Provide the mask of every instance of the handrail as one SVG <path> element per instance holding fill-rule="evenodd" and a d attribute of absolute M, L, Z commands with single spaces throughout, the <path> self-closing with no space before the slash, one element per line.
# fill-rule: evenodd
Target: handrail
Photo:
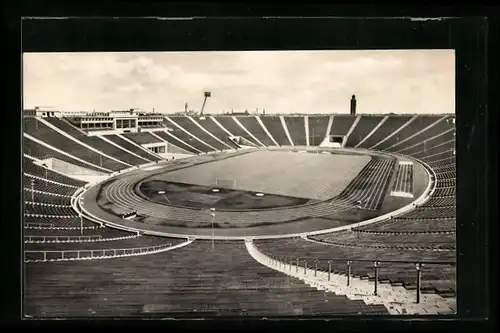
<path fill-rule="evenodd" d="M 423 231 L 377 231 L 365 229 L 356 228 L 352 228 L 352 232 L 364 233 L 378 235 L 419 235 L 440 234 L 451 234 L 456 233 L 456 230 L 445 230 Z"/>
<path fill-rule="evenodd" d="M 373 278 L 373 295 L 378 296 L 379 283 L 387 282 L 387 279 L 381 279 L 379 273 L 381 268 L 382 269 L 390 265 L 381 265 L 384 263 L 404 263 L 411 264 L 415 273 L 415 282 L 416 286 L 415 295 L 415 303 L 420 303 L 421 285 L 421 274 L 424 269 L 425 265 L 441 264 L 455 266 L 456 263 L 441 261 L 424 261 L 378 260 L 356 259 L 352 260 L 348 259 L 335 259 L 337 258 L 319 259 L 303 258 L 295 256 L 285 256 L 287 257 L 273 255 L 263 252 L 257 248 L 254 244 L 249 245 L 247 244 L 247 248 L 250 254 L 255 258 L 255 254 L 259 257 L 272 268 L 281 271 L 287 271 L 292 275 L 300 279 L 305 278 L 309 279 L 312 274 L 320 283 L 330 283 L 332 276 L 337 276 L 335 286 L 338 287 L 339 280 L 338 279 L 339 275 L 345 275 L 346 280 L 345 285 L 350 288 L 353 279 L 357 278 L 362 280 L 367 277 L 370 282 Z M 352 264 L 355 262 L 363 262 L 372 263 L 371 267 L 374 274 L 371 276 L 366 272 L 367 266 L 362 268 L 363 274 L 353 274 Z M 332 262 L 338 262 L 345 263 L 344 270 L 339 272 L 332 270 Z M 324 267 L 318 269 L 318 262 L 326 261 L 328 265 L 327 272 Z M 307 263 L 313 261 L 313 266 L 308 267 Z M 322 274 L 317 274 L 319 270 Z M 357 270 L 356 265 L 353 269 Z M 252 254 L 253 250 L 257 252 Z M 295 265 L 295 269 L 291 268 Z"/>
<path fill-rule="evenodd" d="M 456 265 L 456 261 L 440 261 L 418 260 L 391 260 L 369 259 L 362 259 L 340 258 L 322 258 L 305 256 L 284 256 L 285 260 L 288 259 L 294 259 L 302 261 L 305 260 L 313 261 L 340 262 L 369 262 L 374 263 L 372 262 L 395 264 L 415 264 L 419 263 L 423 265 Z M 256 247 L 261 253 L 272 258 L 277 256 L 270 253 L 262 251 Z"/>
<path fill-rule="evenodd" d="M 315 260 L 320 261 L 343 262 L 348 262 L 346 261 L 355 262 L 367 262 L 390 263 L 401 263 L 414 264 L 419 263 L 425 265 L 456 265 L 456 261 L 436 261 L 408 260 L 389 260 L 367 259 L 352 259 L 346 258 L 342 259 L 334 258 L 315 258 Z"/>

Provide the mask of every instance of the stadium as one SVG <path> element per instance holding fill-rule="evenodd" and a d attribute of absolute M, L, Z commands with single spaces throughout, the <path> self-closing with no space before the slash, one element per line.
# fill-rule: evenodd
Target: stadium
<path fill-rule="evenodd" d="M 24 281 L 24 316 L 29 317 L 90 317 L 145 316 L 153 317 L 274 316 L 322 316 L 339 315 L 452 314 L 456 313 L 455 117 L 451 114 L 357 114 L 354 96 L 350 114 L 283 115 L 236 113 L 212 115 L 183 113 L 175 114 L 144 113 L 134 110 L 74 114 L 37 108 L 23 113 Z"/>

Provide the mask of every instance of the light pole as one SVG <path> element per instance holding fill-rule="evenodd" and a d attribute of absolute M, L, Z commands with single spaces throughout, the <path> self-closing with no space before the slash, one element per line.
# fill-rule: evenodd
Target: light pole
<path fill-rule="evenodd" d="M 83 234 L 83 217 L 80 211 L 79 215 L 80 221 L 80 230 L 82 236 Z"/>
<path fill-rule="evenodd" d="M 357 223 L 359 223 L 361 219 L 361 209 L 362 211 L 364 204 L 365 206 L 365 201 L 359 200 L 356 202 L 357 206 L 356 204 L 357 221 L 358 219 Z M 358 231 L 356 231 L 357 235 L 357 240 L 359 244 L 359 238 L 360 232 Z"/>
<path fill-rule="evenodd" d="M 357 210 L 357 217 L 358 223 L 359 223 L 361 219 L 360 217 L 361 209 L 362 209 L 361 205 L 361 201 L 358 202 L 360 203 L 356 206 Z M 357 238 L 357 242 L 359 245 L 359 237 L 360 233 L 359 230 L 356 230 Z"/>
<path fill-rule="evenodd" d="M 34 202 L 34 186 L 35 180 L 33 179 L 31 179 L 31 190 L 32 202 Z"/>
<path fill-rule="evenodd" d="M 212 250 L 214 250 L 214 228 L 215 212 L 215 208 L 210 208 L 210 214 L 212 217 L 212 221 L 211 225 L 212 229 Z"/>

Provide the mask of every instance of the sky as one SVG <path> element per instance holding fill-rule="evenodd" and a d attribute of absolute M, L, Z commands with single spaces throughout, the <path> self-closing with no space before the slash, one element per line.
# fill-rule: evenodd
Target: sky
<path fill-rule="evenodd" d="M 350 95 L 356 94 L 358 113 L 455 113 L 455 55 L 453 50 L 365 50 L 361 51 L 264 51 L 224 52 L 148 52 L 104 53 L 24 53 L 23 58 L 23 100 L 25 109 L 37 106 L 67 111 L 94 111 L 102 112 L 135 108 L 167 114 L 182 111 L 188 102 L 188 108 L 199 112 L 202 105 L 204 91 L 210 91 L 213 95 L 207 102 L 204 112 L 208 114 L 227 112 L 260 111 L 265 109 L 267 114 L 308 113 L 349 113 Z"/>

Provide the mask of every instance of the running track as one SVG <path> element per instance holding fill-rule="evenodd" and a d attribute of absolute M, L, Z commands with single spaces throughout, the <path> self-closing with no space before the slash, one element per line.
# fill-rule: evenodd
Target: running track
<path fill-rule="evenodd" d="M 247 223 L 260 223 L 264 222 L 271 223 L 292 221 L 303 218 L 329 216 L 355 209 L 358 201 L 362 201 L 361 208 L 368 210 L 377 210 L 380 206 L 393 171 L 394 165 L 394 159 L 375 157 L 360 173 L 354 180 L 338 197 L 328 201 L 293 207 L 246 211 L 218 211 L 217 216 L 217 222 L 232 222 L 236 221 Z M 210 222 L 211 216 L 200 209 L 177 207 L 154 203 L 144 199 L 134 192 L 134 185 L 146 176 L 141 172 L 116 179 L 110 184 L 104 185 L 103 194 L 104 198 L 125 212 L 136 210 L 138 214 L 162 219 L 184 221 Z"/>

